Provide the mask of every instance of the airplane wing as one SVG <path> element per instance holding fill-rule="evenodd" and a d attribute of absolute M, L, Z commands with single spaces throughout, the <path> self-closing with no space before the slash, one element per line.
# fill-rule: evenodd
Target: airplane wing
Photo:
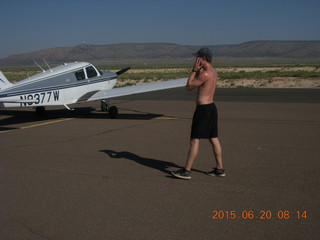
<path fill-rule="evenodd" d="M 186 85 L 188 78 L 180 78 L 182 79 L 171 80 L 159 82 L 150 83 L 133 86 L 115 88 L 108 90 L 100 91 L 94 94 L 90 97 L 85 100 L 89 101 L 93 101 L 97 100 L 113 98 L 117 97 L 130 95 L 142 93 L 155 91 L 181 87 Z"/>

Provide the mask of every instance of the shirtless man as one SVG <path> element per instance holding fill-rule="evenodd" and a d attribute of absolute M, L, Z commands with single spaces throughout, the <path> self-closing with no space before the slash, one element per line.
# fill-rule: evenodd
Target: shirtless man
<path fill-rule="evenodd" d="M 189 151 L 185 167 L 177 171 L 172 171 L 171 174 L 178 178 L 187 179 L 191 179 L 191 169 L 194 161 L 198 155 L 200 139 L 208 139 L 212 146 L 216 162 L 216 167 L 213 171 L 206 173 L 209 175 L 222 177 L 226 175 L 222 165 L 222 151 L 220 143 L 218 139 L 218 116 L 217 109 L 214 103 L 214 96 L 216 88 L 217 74 L 211 64 L 212 56 L 212 52 L 207 48 L 202 48 L 194 55 L 197 57 L 190 75 L 186 86 L 187 90 L 197 89 L 196 108 L 193 118 Z"/>

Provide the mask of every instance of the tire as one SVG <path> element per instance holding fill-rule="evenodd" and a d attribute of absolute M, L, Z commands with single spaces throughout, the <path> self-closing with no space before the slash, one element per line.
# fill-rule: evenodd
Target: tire
<path fill-rule="evenodd" d="M 118 108 L 114 106 L 111 106 L 109 110 L 109 112 L 110 118 L 114 119 L 118 118 Z"/>
<path fill-rule="evenodd" d="M 40 117 L 42 117 L 46 115 L 46 112 L 45 107 L 36 107 L 36 115 Z"/>

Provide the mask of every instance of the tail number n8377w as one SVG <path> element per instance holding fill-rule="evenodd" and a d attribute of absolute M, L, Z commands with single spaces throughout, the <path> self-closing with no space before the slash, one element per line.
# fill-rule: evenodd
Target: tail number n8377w
<path fill-rule="evenodd" d="M 20 96 L 20 99 L 23 100 L 33 100 L 36 102 L 32 103 L 21 103 L 21 106 L 31 105 L 35 104 L 35 105 L 44 103 L 48 103 L 54 101 L 59 101 L 59 91 L 47 91 L 49 92 L 44 92 L 32 94 L 24 95 Z"/>

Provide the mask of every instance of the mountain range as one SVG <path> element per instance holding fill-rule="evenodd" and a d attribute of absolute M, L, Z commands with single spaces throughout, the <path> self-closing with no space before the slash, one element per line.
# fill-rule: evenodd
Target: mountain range
<path fill-rule="evenodd" d="M 33 60 L 40 61 L 44 59 L 51 64 L 60 64 L 65 62 L 78 61 L 98 62 L 101 63 L 106 62 L 145 59 L 188 59 L 192 58 L 192 54 L 198 50 L 200 46 L 183 45 L 164 43 L 127 43 L 123 44 L 99 45 L 91 45 L 83 44 L 72 47 L 65 47 L 45 49 L 28 53 L 12 55 L 0 60 L 0 67 L 19 66 L 33 65 Z M 211 49 L 215 58 L 278 58 L 311 59 L 320 59 L 320 41 L 251 41 L 240 44 L 232 45 L 212 45 L 207 47 Z"/>

